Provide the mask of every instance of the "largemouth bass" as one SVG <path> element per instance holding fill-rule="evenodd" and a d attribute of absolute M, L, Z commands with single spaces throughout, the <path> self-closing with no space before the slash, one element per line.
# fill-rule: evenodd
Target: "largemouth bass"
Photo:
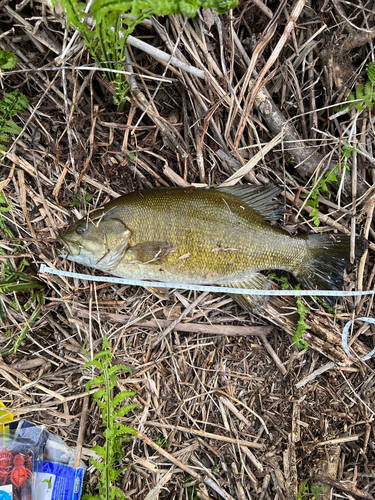
<path fill-rule="evenodd" d="M 279 189 L 271 184 L 266 186 L 239 186 L 213 189 L 171 188 L 147 190 L 130 193 L 114 200 L 68 228 L 59 238 L 66 251 L 66 256 L 70 260 L 120 277 L 158 281 L 208 285 L 225 285 L 235 288 L 270 289 L 270 281 L 259 271 L 266 270 L 284 270 L 292 273 L 305 289 L 341 290 L 343 285 L 343 271 L 349 262 L 350 236 L 333 234 L 316 234 L 292 236 L 284 230 L 269 223 L 280 218 L 283 209 L 274 199 L 279 193 Z M 242 306 L 254 312 L 264 307 L 268 296 L 232 295 Z M 356 237 L 357 258 L 366 249 L 366 239 Z M 166 298 L 166 290 L 153 290 L 155 294 Z M 335 301 L 332 297 L 326 299 L 331 303 Z"/>

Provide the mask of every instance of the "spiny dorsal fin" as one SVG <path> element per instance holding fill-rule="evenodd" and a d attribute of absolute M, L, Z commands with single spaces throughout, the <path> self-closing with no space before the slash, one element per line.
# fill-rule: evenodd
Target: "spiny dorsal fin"
<path fill-rule="evenodd" d="M 258 185 L 254 186 L 246 185 L 223 187 L 217 189 L 221 191 L 229 194 L 237 198 L 262 216 L 266 220 L 270 221 L 275 220 L 279 220 L 282 216 L 284 212 L 284 209 L 282 205 L 279 201 L 272 199 L 280 194 L 281 190 L 275 184 L 270 183 L 264 186 Z"/>

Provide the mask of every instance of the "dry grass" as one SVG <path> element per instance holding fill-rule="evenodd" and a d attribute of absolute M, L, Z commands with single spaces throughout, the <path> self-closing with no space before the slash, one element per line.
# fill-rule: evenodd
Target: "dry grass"
<path fill-rule="evenodd" d="M 139 27 L 136 36 L 168 52 L 180 37 L 175 56 L 206 72 L 205 80 L 160 62 L 129 46 L 128 68 L 134 70 L 127 112 L 119 114 L 112 102 L 111 88 L 98 71 L 83 69 L 92 60 L 82 45 L 77 45 L 56 63 L 74 32 L 64 32 L 64 22 L 43 3 L 27 4 L 16 14 L 13 6 L 2 6 L 1 30 L 15 30 L 0 38 L 0 47 L 12 50 L 18 56 L 19 66 L 1 77 L 2 91 L 21 90 L 30 100 L 29 110 L 21 118 L 24 128 L 10 148 L 1 167 L 2 190 L 13 209 L 1 215 L 14 237 L 2 233 L 1 247 L 16 270 L 24 258 L 28 259 L 27 273 L 35 274 L 41 264 L 87 272 L 83 267 L 62 261 L 56 256 L 56 237 L 75 217 L 120 195 L 141 188 L 197 184 L 220 185 L 236 174 L 235 180 L 264 184 L 271 181 L 283 187 L 286 206 L 285 227 L 298 233 L 316 231 L 302 194 L 310 194 L 322 174 L 339 162 L 343 140 L 360 150 L 351 157 L 352 172 L 331 187 L 332 198 L 321 196 L 319 207 L 320 230 L 366 235 L 370 242 L 370 252 L 347 272 L 345 289 L 373 289 L 374 267 L 373 184 L 375 180 L 373 149 L 374 134 L 372 110 L 333 117 L 332 105 L 345 100 L 349 88 L 360 83 L 364 66 L 375 58 L 370 32 L 374 21 L 371 1 L 361 11 L 352 4 L 313 2 L 298 13 L 304 2 L 288 2 L 278 11 L 279 2 L 261 3 L 242 2 L 233 13 L 218 17 L 207 11 L 188 21 L 177 16 L 156 20 Z M 29 292 L 5 293 L 1 297 L 6 317 L 1 337 L 0 398 L 19 417 L 45 425 L 74 447 L 77 441 L 87 378 L 82 373 L 84 344 L 91 355 L 99 350 L 103 334 L 109 336 L 115 361 L 131 367 L 133 377 L 120 379 L 117 388 L 135 390 L 139 408 L 123 420 L 137 429 L 139 436 L 126 450 L 126 468 L 119 485 L 129 499 L 216 498 L 296 499 L 299 483 L 309 478 L 309 488 L 321 485 L 320 498 L 375 497 L 375 390 L 374 361 L 356 362 L 346 356 L 341 345 L 342 326 L 353 317 L 373 317 L 373 300 L 342 299 L 335 316 L 312 298 L 307 316 L 309 349 L 300 352 L 290 341 L 296 327 L 295 300 L 273 299 L 261 315 L 249 315 L 226 296 L 175 291 L 165 303 L 143 289 L 43 275 L 45 305 L 15 354 L 10 352 L 37 305 L 26 311 L 21 306 L 29 299 Z M 83 444 L 83 458 L 90 456 L 90 447 L 104 438 L 98 408 L 89 406 Z M 375 342 L 374 326 L 357 327 L 352 349 L 359 357 L 371 350 Z M 278 14 L 268 28 L 269 17 L 277 10 Z M 95 489 L 95 476 L 89 477 L 90 488 Z M 247 163 L 262 149 L 259 160 Z M 161 83 L 146 76 L 168 79 Z M 164 334 L 172 320 L 178 321 Z"/>

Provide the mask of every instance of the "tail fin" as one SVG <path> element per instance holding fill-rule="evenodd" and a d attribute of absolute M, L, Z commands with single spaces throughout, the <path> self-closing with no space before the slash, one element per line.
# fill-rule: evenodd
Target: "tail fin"
<path fill-rule="evenodd" d="M 343 290 L 343 272 L 349 263 L 350 255 L 350 236 L 338 234 L 310 234 L 308 240 L 309 252 L 295 275 L 297 279 L 305 289 L 318 290 Z M 367 240 L 361 237 L 355 237 L 355 258 L 359 259 L 367 248 Z M 325 300 L 333 306 L 339 297 L 326 297 Z"/>

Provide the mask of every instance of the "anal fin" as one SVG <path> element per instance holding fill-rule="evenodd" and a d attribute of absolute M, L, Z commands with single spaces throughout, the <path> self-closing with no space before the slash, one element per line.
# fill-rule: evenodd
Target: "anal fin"
<path fill-rule="evenodd" d="M 244 309 L 252 313 L 256 313 L 263 309 L 266 305 L 269 299 L 269 295 L 265 294 L 263 295 L 251 295 L 231 294 L 231 297 Z M 254 273 L 254 274 L 241 281 L 228 284 L 225 285 L 234 288 L 238 288 L 262 290 L 271 290 L 271 283 L 269 279 L 263 275 L 259 273 Z"/>

